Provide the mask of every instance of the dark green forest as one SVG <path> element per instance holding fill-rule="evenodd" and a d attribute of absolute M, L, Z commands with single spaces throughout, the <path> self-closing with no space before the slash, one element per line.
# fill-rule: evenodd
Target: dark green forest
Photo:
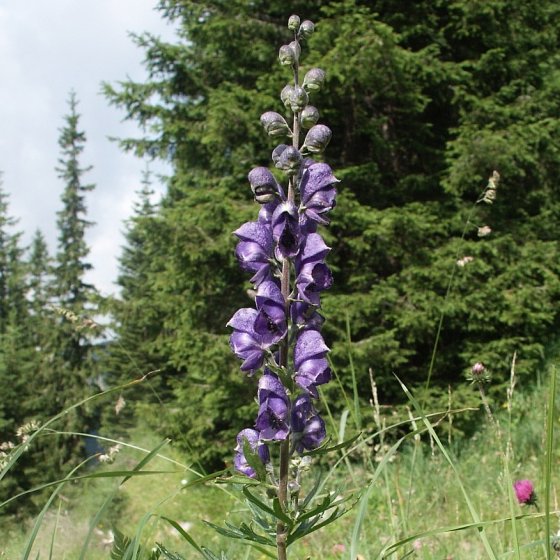
<path fill-rule="evenodd" d="M 254 215 L 254 205 L 246 174 L 257 165 L 269 166 L 274 139 L 266 139 L 258 119 L 263 112 L 283 110 L 277 93 L 287 81 L 274 46 L 290 40 L 285 23 L 293 12 L 318 23 L 301 65 L 329 69 L 318 97 L 322 121 L 334 131 L 326 156 L 338 179 L 338 200 L 326 236 L 335 283 L 323 300 L 324 332 L 338 380 L 351 393 L 354 373 L 363 407 L 369 406 L 372 372 L 382 403 L 397 406 L 405 400 L 395 374 L 435 408 L 446 409 L 451 388 L 454 408 L 480 404 L 465 375 L 474 362 L 484 362 L 491 373 L 490 398 L 501 400 L 515 352 L 520 385 L 530 387 L 536 380 L 536 371 L 558 339 L 560 284 L 560 185 L 560 5 L 552 0 L 421 0 L 406 3 L 393 1 L 161 0 L 158 9 L 176 28 L 176 40 L 170 44 L 148 34 L 133 37 L 144 56 L 149 79 L 142 83 L 126 80 L 102 85 L 107 99 L 146 132 L 143 137 L 120 139 L 115 147 L 149 160 L 160 158 L 173 164 L 165 195 L 158 205 L 152 202 L 149 172 L 142 181 L 120 258 L 119 297 L 104 301 L 83 279 L 88 267 L 87 226 L 88 169 L 80 158 L 86 139 L 73 95 L 60 137 L 59 177 L 65 188 L 58 216 L 58 250 L 51 256 L 40 231 L 26 248 L 4 189 L 0 197 L 0 443 L 20 441 L 28 430 L 104 387 L 122 385 L 147 375 L 146 380 L 122 392 L 127 407 L 115 412 L 116 395 L 73 410 L 53 426 L 58 432 L 120 434 L 142 417 L 208 470 L 230 464 L 236 433 L 252 422 L 255 381 L 243 374 L 229 348 L 226 324 L 237 308 L 248 306 L 250 282 L 235 260 L 233 231 Z M 1 482 L 0 499 L 48 480 L 85 456 L 84 437 L 51 433 L 28 449 L 17 472 Z M 335 383 L 323 395 L 335 411 L 345 407 Z M 476 413 L 454 422 L 454 429 L 469 433 L 476 427 Z M 480 199 L 491 177 L 491 195 Z"/>

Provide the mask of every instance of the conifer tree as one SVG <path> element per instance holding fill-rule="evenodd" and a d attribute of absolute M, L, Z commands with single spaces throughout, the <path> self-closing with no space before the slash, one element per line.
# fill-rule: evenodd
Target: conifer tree
<path fill-rule="evenodd" d="M 350 350 L 360 395 L 370 395 L 369 368 L 375 372 L 381 399 L 396 401 L 403 394 L 393 375 L 396 371 L 412 386 L 425 387 L 429 369 L 435 394 L 447 406 L 447 384 L 459 387 L 461 404 L 472 405 L 476 397 L 464 382 L 464 372 L 476 361 L 492 362 L 497 388 L 508 378 L 512 352 L 518 349 L 518 374 L 531 375 L 558 320 L 559 266 L 554 254 L 558 228 L 557 173 L 560 163 L 558 144 L 558 5 L 551 0 L 530 7 L 523 0 L 474 2 L 463 0 L 406 3 L 389 0 L 320 0 L 316 2 L 161 0 L 159 8 L 178 27 L 180 39 L 174 45 L 145 34 L 136 40 L 145 50 L 150 79 L 143 83 L 127 81 L 105 90 L 110 99 L 149 132 L 143 138 L 122 140 L 122 148 L 170 160 L 175 168 L 158 216 L 162 220 L 153 257 L 152 276 L 166 319 L 156 341 L 169 366 L 176 371 L 174 421 L 178 438 L 210 461 L 221 445 L 206 446 L 208 432 L 218 432 L 228 450 L 232 427 L 250 420 L 235 364 L 229 358 L 223 326 L 236 308 L 247 306 L 233 286 L 245 284 L 234 263 L 232 231 L 249 217 L 246 166 L 268 164 L 260 132 L 253 123 L 277 100 L 275 91 L 286 82 L 268 46 L 283 37 L 286 20 L 294 12 L 321 21 L 311 39 L 313 54 L 301 64 L 329 68 L 318 105 L 334 136 L 328 156 L 342 183 L 327 242 L 332 248 L 335 287 L 322 301 L 329 319 L 324 333 L 342 383 L 351 391 Z M 503 193 L 492 206 L 478 205 L 463 236 L 462 231 L 473 204 L 495 168 L 502 174 Z M 436 361 L 431 360 L 442 310 L 445 314 Z M 474 265 L 455 269 L 458 258 L 471 255 Z M 492 228 L 489 238 L 478 237 L 478 225 Z"/>
<path fill-rule="evenodd" d="M 86 142 L 85 133 L 79 129 L 79 118 L 76 96 L 71 92 L 69 99 L 69 112 L 65 117 L 65 124 L 60 130 L 59 143 L 61 154 L 57 168 L 58 174 L 64 185 L 62 196 L 62 209 L 57 213 L 58 237 L 58 250 L 53 268 L 52 291 L 54 313 L 52 335 L 49 341 L 49 361 L 40 372 L 36 389 L 40 404 L 37 408 L 43 419 L 51 417 L 86 397 L 92 390 L 91 385 L 95 375 L 92 353 L 94 348 L 95 325 L 91 318 L 95 311 L 93 307 L 96 290 L 85 279 L 86 272 L 92 268 L 87 259 L 89 252 L 85 237 L 86 230 L 93 224 L 86 219 L 86 204 L 85 195 L 93 190 L 95 185 L 84 183 L 83 177 L 92 167 L 81 167 L 80 159 Z M 68 463 L 72 463 L 83 454 L 83 437 L 71 436 L 56 437 L 57 446 L 49 445 L 44 450 L 45 464 L 56 470 Z M 87 432 L 92 426 L 92 412 L 81 407 L 66 416 L 59 427 L 60 431 L 75 432 Z"/>

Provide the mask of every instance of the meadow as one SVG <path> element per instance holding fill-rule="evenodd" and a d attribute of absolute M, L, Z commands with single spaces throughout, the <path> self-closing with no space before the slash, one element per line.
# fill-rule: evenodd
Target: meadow
<path fill-rule="evenodd" d="M 478 413 L 479 429 L 469 438 L 453 428 L 453 419 L 466 411 L 456 410 L 429 411 L 411 396 L 408 419 L 402 419 L 396 409 L 380 405 L 372 395 L 372 408 L 363 410 L 363 433 L 351 446 L 320 463 L 321 477 L 326 480 L 326 488 L 350 499 L 353 506 L 339 521 L 301 540 L 289 551 L 293 558 L 357 559 L 416 558 L 429 560 L 489 558 L 536 559 L 553 558 L 555 541 L 547 553 L 546 535 L 554 536 L 559 529 L 558 450 L 554 443 L 554 428 L 558 421 L 553 360 L 537 376 L 536 387 L 517 388 L 514 370 L 506 402 L 482 404 Z M 223 537 L 205 522 L 216 524 L 247 522 L 251 514 L 238 484 L 223 484 L 228 474 L 204 481 L 189 460 L 167 441 L 161 442 L 147 426 L 140 424 L 130 431 L 110 465 L 98 464 L 75 473 L 85 478 L 57 485 L 42 493 L 39 501 L 49 506 L 33 519 L 7 521 L 1 531 L 0 557 L 65 559 L 170 558 L 174 559 L 200 557 L 188 539 L 215 552 L 223 551 L 227 558 L 275 558 L 273 551 Z M 528 479 L 534 482 L 537 499 L 536 505 L 518 504 L 512 485 L 518 479 Z M 342 440 L 351 423 L 351 415 L 343 414 L 329 429 Z M 129 539 L 139 544 L 133 554 L 125 555 Z M 153 555 L 159 542 L 167 554 Z M 107 449 L 117 442 L 100 441 Z"/>

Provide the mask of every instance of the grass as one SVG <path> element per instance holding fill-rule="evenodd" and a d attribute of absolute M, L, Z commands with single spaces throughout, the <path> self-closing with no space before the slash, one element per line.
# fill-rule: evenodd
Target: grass
<path fill-rule="evenodd" d="M 344 495 L 351 493 L 361 500 L 353 510 L 337 522 L 295 544 L 290 550 L 291 558 L 363 558 L 419 558 L 428 560 L 493 558 L 522 560 L 553 558 L 554 552 L 546 549 L 547 536 L 559 531 L 559 474 L 553 467 L 560 457 L 554 442 L 554 425 L 559 421 L 555 404 L 557 388 L 551 381 L 531 393 L 513 393 L 494 413 L 499 429 L 480 412 L 480 429 L 474 437 L 441 441 L 432 420 L 411 395 L 411 410 L 415 418 L 402 441 L 395 438 L 390 415 L 380 418 L 380 409 L 361 411 L 364 439 L 380 425 L 388 425 L 383 437 L 373 437 L 365 443 L 355 443 L 352 451 L 329 476 L 328 487 Z M 222 537 L 203 523 L 205 519 L 218 525 L 250 520 L 251 515 L 237 488 L 219 486 L 213 482 L 192 486 L 187 482 L 196 479 L 189 469 L 188 459 L 161 441 L 143 425 L 130 432 L 130 442 L 153 453 L 125 446 L 113 464 L 88 473 L 129 472 L 129 476 L 87 478 L 53 488 L 52 503 L 37 525 L 36 539 L 30 544 L 35 520 L 22 524 L 5 523 L 0 529 L 0 558 L 17 559 L 29 548 L 28 558 L 81 559 L 93 560 L 110 558 L 112 530 L 122 532 L 147 550 L 157 542 L 189 559 L 196 553 L 164 517 L 174 520 L 198 542 L 215 551 L 224 550 L 229 558 L 265 559 L 264 553 Z M 523 477 L 535 481 L 541 509 L 517 505 L 511 489 L 512 481 Z M 172 472 L 143 476 L 133 476 L 140 470 Z"/>

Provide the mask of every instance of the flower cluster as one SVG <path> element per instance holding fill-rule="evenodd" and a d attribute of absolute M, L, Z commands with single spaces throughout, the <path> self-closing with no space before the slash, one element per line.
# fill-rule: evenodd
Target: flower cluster
<path fill-rule="evenodd" d="M 236 356 L 242 360 L 241 370 L 252 376 L 262 370 L 258 385 L 258 413 L 254 426 L 238 433 L 234 465 L 238 471 L 250 477 L 258 476 L 255 460 L 265 465 L 270 462 L 270 446 L 275 443 L 288 445 L 289 456 L 318 448 L 326 437 L 325 423 L 315 409 L 319 386 L 328 382 L 332 376 L 326 356 L 329 350 L 320 331 L 325 318 L 319 313 L 321 292 L 331 287 L 334 279 L 326 261 L 330 249 L 318 232 L 318 227 L 329 223 L 327 215 L 336 203 L 336 179 L 329 165 L 311 158 L 323 152 L 331 138 L 331 130 L 319 122 L 319 111 L 309 103 L 309 97 L 321 88 L 325 79 L 325 72 L 317 67 L 309 69 L 299 84 L 299 63 L 301 44 L 314 30 L 314 24 L 292 15 L 287 26 L 294 34 L 294 40 L 279 49 L 280 64 L 292 67 L 294 80 L 283 88 L 280 97 L 293 122 L 291 127 L 283 115 L 269 110 L 261 116 L 261 123 L 270 138 L 291 138 L 291 144 L 279 144 L 273 149 L 271 159 L 279 177 L 284 177 L 287 186 L 283 186 L 268 167 L 256 167 L 249 172 L 248 179 L 255 201 L 261 205 L 257 220 L 243 224 L 234 234 L 238 239 L 236 255 L 242 269 L 250 273 L 255 295 L 255 307 L 238 309 L 227 324 L 234 329 L 229 343 Z M 303 128 L 308 130 L 300 148 L 300 135 Z"/>

